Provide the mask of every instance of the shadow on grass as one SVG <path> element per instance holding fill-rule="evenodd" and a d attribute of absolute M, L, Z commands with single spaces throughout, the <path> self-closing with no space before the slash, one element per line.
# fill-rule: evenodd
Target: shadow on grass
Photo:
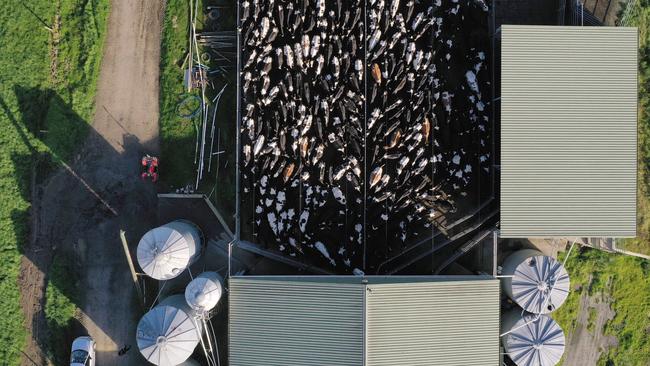
<path fill-rule="evenodd" d="M 142 234 L 150 224 L 146 218 L 155 202 L 154 188 L 139 180 L 139 159 L 146 150 L 145 146 L 134 136 L 125 131 L 122 146 L 124 151 L 118 152 L 82 118 L 54 90 L 17 87 L 14 88 L 20 113 L 14 113 L 5 100 L 0 97 L 0 114 L 4 114 L 17 138 L 25 148 L 10 154 L 15 184 L 24 202 L 31 202 L 32 208 L 14 209 L 11 213 L 13 234 L 18 240 L 18 250 L 32 271 L 23 270 L 18 282 L 21 288 L 21 304 L 34 314 L 28 327 L 34 340 L 46 354 L 33 355 L 28 347 L 23 358 L 34 363 L 41 358 L 60 366 L 68 363 L 71 343 L 74 338 L 88 333 L 77 319 L 82 314 L 118 345 L 134 344 L 135 332 L 134 323 L 139 312 L 132 284 L 122 280 L 128 271 L 121 249 L 102 249 L 106 243 L 117 241 L 119 229 L 123 228 L 136 237 Z M 118 292 L 120 298 L 115 300 L 135 309 L 133 319 L 121 319 L 103 315 L 95 318 L 79 309 L 84 309 L 88 290 L 97 294 Z M 104 279 L 87 276 L 94 266 L 116 278 L 110 288 L 98 288 Z M 135 350 L 128 358 L 123 364 L 140 364 Z M 34 289 L 42 286 L 43 296 L 34 295 Z M 102 263 L 106 257 L 116 259 L 105 267 Z M 129 332 L 117 330 L 116 323 Z M 81 248 L 78 243 L 90 243 Z"/>
<path fill-rule="evenodd" d="M 21 114 L 20 116 L 15 116 L 4 100 L 0 99 L 0 110 L 11 123 L 23 146 L 27 147 L 27 153 L 11 153 L 15 183 L 24 202 L 33 202 L 36 194 L 37 182 L 54 172 L 57 160 L 68 157 L 72 150 L 69 146 L 80 141 L 87 130 L 87 124 L 78 116 L 69 110 L 61 98 L 50 89 L 28 89 L 15 85 L 14 90 Z M 71 276 L 59 274 L 65 266 L 62 262 L 59 271 L 49 279 L 46 292 L 57 292 L 55 304 L 46 303 L 45 298 L 38 299 L 40 309 L 50 309 L 57 313 L 51 315 L 51 321 L 47 321 L 45 311 L 35 314 L 31 326 L 32 333 L 47 353 L 46 357 L 57 364 L 63 364 L 68 358 L 60 351 L 69 349 L 69 339 L 73 329 L 76 292 L 75 281 L 67 281 Z M 50 250 L 34 247 L 36 233 L 29 233 L 35 217 L 26 209 L 11 211 L 12 226 L 15 236 L 18 240 L 18 250 L 33 264 L 46 274 L 51 263 L 51 255 L 35 255 L 33 254 Z M 66 144 L 51 143 L 58 139 L 46 137 L 50 126 L 55 130 L 66 130 L 72 132 Z M 36 299 L 25 299 L 26 294 L 23 294 L 23 304 Z M 35 363 L 29 355 L 25 354 L 26 358 Z M 67 314 L 59 313 L 64 310 Z"/>

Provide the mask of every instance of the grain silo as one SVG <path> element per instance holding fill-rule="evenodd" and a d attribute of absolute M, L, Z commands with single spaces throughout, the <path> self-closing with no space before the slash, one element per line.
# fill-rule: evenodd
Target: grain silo
<path fill-rule="evenodd" d="M 505 352 L 516 365 L 521 366 L 554 366 L 559 362 L 564 352 L 565 344 L 565 336 L 561 327 L 551 318 L 547 315 L 539 314 L 527 314 L 523 316 L 521 311 L 517 309 L 505 314 L 502 318 L 501 324 L 502 342 Z"/>
<path fill-rule="evenodd" d="M 195 313 L 186 303 L 183 295 L 174 295 L 167 298 L 143 316 L 138 324 L 136 337 L 138 347 L 143 356 L 151 363 L 161 366 L 174 366 L 182 364 L 191 356 L 200 341 L 202 328 L 201 323 L 194 318 Z"/>
<path fill-rule="evenodd" d="M 221 298 L 223 291 L 223 279 L 217 272 L 203 272 L 188 284 L 185 291 L 185 299 L 189 306 L 198 312 L 201 313 L 207 312 L 215 307 Z"/>
<path fill-rule="evenodd" d="M 181 273 L 199 257 L 201 249 L 201 233 L 197 226 L 185 220 L 176 220 L 162 226 L 152 229 L 145 234 L 140 241 L 137 248 L 137 259 L 140 266 L 147 275 L 158 280 L 167 280 L 176 277 Z"/>
<path fill-rule="evenodd" d="M 570 285 L 569 275 L 561 263 L 552 257 L 546 256 L 537 250 L 525 249 L 514 252 L 504 261 L 502 270 L 504 290 L 509 297 L 526 311 L 532 313 L 540 314 L 550 313 L 562 305 L 568 296 Z"/>

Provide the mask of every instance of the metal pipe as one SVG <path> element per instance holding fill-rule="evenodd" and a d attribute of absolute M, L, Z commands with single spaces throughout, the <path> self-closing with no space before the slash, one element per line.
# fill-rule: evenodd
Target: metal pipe
<path fill-rule="evenodd" d="M 217 95 L 215 98 L 215 102 L 213 116 L 212 120 L 211 133 L 210 140 L 211 138 L 210 151 L 209 157 L 208 172 L 212 171 L 211 170 L 212 152 L 213 151 L 214 139 L 215 125 L 216 115 L 218 108 L 219 103 L 221 96 L 228 85 L 229 84 L 226 84 Z"/>
<path fill-rule="evenodd" d="M 363 257 L 362 267 L 363 271 L 366 271 L 366 261 L 367 239 L 367 234 L 366 230 L 367 224 L 367 211 L 366 207 L 367 203 L 367 184 L 368 180 L 367 161 L 367 118 L 367 107 L 368 103 L 364 101 L 364 132 L 363 136 L 364 146 L 364 172 L 363 195 L 364 200 L 363 203 Z M 364 62 L 363 74 L 364 84 L 364 96 L 368 96 L 367 85 L 368 45 L 367 29 L 368 21 L 367 23 L 368 1 L 364 0 Z"/>
<path fill-rule="evenodd" d="M 379 274 L 383 266 L 391 262 L 403 257 L 412 251 L 427 243 L 430 240 L 434 241 L 438 237 L 443 235 L 443 233 L 439 231 L 439 232 L 434 234 L 429 238 L 425 238 L 412 245 L 405 249 L 397 255 L 386 260 L 379 265 L 377 269 L 376 273 Z M 455 221 L 446 228 L 450 230 L 461 224 L 471 218 L 475 218 L 481 210 L 485 209 L 490 204 L 494 201 L 494 197 L 492 197 L 471 213 Z M 485 222 L 487 220 L 481 220 L 481 222 Z"/>
<path fill-rule="evenodd" d="M 192 36 L 193 38 L 192 28 L 190 24 L 189 35 L 189 41 L 188 39 L 189 47 L 189 51 L 188 80 L 188 88 L 187 92 L 189 93 L 191 91 L 192 79 L 192 71 L 191 73 L 192 67 L 193 58 L 192 51 Z M 189 0 L 190 20 L 193 18 L 193 12 L 192 1 L 194 0 Z"/>
<path fill-rule="evenodd" d="M 493 232 L 493 277 L 497 278 L 497 269 L 498 265 L 497 261 L 498 243 L 498 238 L 499 232 L 496 228 Z"/>
<path fill-rule="evenodd" d="M 240 138 L 241 130 L 241 107 L 240 105 L 241 93 L 241 26 L 240 6 L 238 2 L 237 7 L 237 49 L 236 92 L 236 152 L 235 156 L 236 164 L 236 180 L 235 217 L 235 234 L 234 239 L 239 241 L 241 232 L 240 221 L 240 152 L 241 136 Z M 229 275 L 230 273 L 230 252 L 229 254 Z"/>
<path fill-rule="evenodd" d="M 220 156 L 223 151 L 219 151 L 220 147 L 220 129 L 218 129 L 217 132 L 217 152 L 218 150 L 217 157 L 217 167 L 215 177 L 215 184 L 214 189 L 216 190 L 218 186 L 219 180 L 219 171 L 220 163 L 219 165 L 220 160 Z M 219 202 L 218 201 L 218 195 L 215 195 L 215 203 Z"/>

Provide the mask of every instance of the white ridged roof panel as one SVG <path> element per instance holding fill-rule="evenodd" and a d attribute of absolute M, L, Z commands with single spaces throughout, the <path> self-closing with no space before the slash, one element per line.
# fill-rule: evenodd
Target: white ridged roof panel
<path fill-rule="evenodd" d="M 499 365 L 499 329 L 500 285 L 498 280 L 477 278 L 470 280 L 368 285 L 367 298 L 367 366 L 455 366 L 459 365 L 470 366 Z"/>
<path fill-rule="evenodd" d="M 363 364 L 363 287 L 351 284 L 311 280 L 297 280 L 290 278 L 241 278 L 231 277 L 229 281 L 229 315 L 230 319 L 229 360 L 231 366 L 268 366 L 272 365 L 293 366 L 322 366 L 327 365 L 358 366 Z"/>
<path fill-rule="evenodd" d="M 501 236 L 505 238 L 528 237 L 632 237 L 636 235 L 637 91 L 637 29 L 621 27 L 575 27 L 502 25 L 501 33 Z"/>

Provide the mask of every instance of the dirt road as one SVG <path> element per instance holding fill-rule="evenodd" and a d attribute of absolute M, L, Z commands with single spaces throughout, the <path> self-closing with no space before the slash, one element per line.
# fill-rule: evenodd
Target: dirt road
<path fill-rule="evenodd" d="M 87 140 L 69 169 L 62 169 L 36 190 L 32 212 L 32 240 L 25 250 L 19 282 L 23 291 L 22 303 L 31 333 L 23 360 L 24 365 L 45 364 L 41 347 L 46 333 L 42 308 L 47 269 L 55 252 L 73 256 L 81 279 L 78 285 L 82 292 L 80 326 L 97 341 L 97 365 L 144 365 L 135 343 L 135 324 L 141 315 L 119 239 L 119 230 L 124 229 L 133 246 L 139 237 L 154 224 L 156 199 L 154 185 L 139 180 L 139 160 L 143 153 L 158 153 L 158 116 L 160 39 L 164 2 L 157 0 L 112 0 L 107 37 L 96 99 L 96 114 Z M 118 356 L 118 350 L 127 344 L 133 346 L 126 355 Z"/>

